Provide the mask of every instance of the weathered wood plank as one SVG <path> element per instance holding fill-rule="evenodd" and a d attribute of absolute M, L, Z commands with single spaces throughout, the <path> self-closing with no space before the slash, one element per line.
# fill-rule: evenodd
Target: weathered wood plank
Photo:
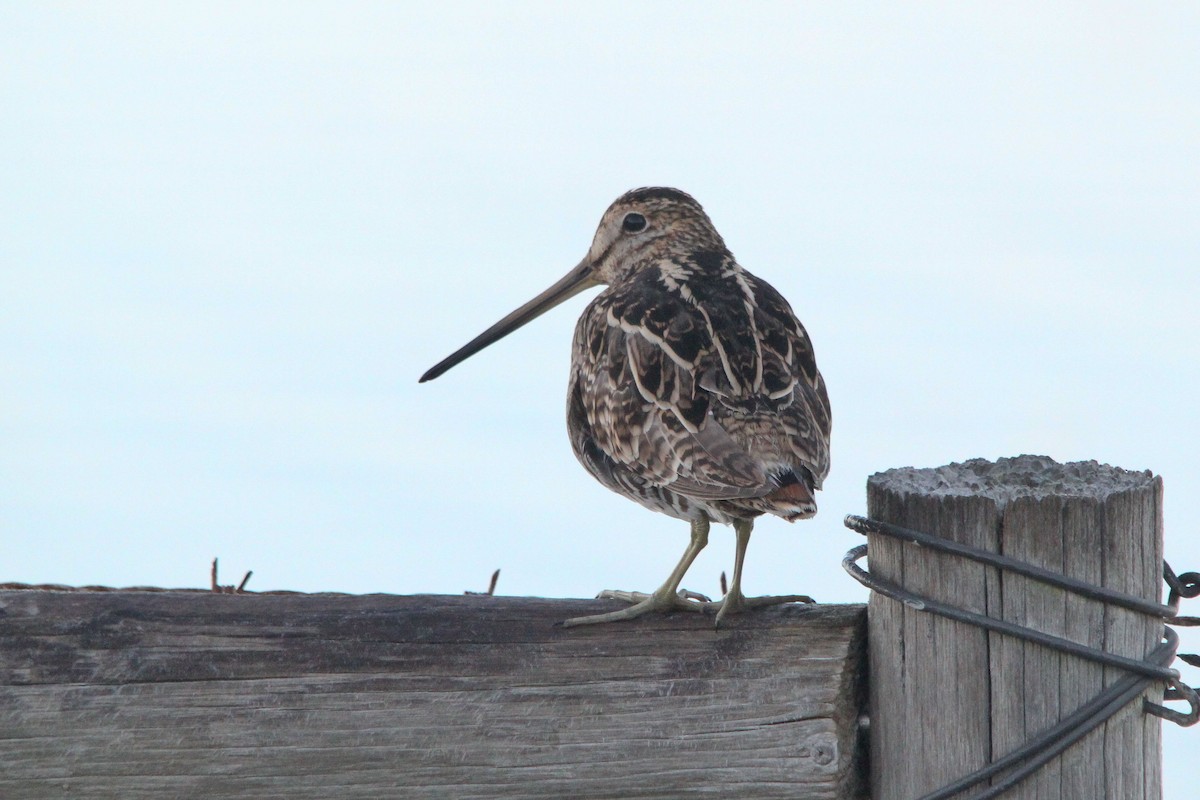
<path fill-rule="evenodd" d="M 1103 553 L 1105 585 L 1121 591 L 1155 600 L 1161 600 L 1163 548 L 1162 525 L 1162 480 L 1155 478 L 1142 487 L 1127 487 L 1112 494 L 1104 504 L 1104 526 Z M 1161 720 L 1141 712 L 1139 700 L 1105 723 L 1104 753 L 1107 777 L 1104 797 L 1113 800 L 1122 798 L 1158 800 L 1161 796 Z M 1140 657 L 1160 642 L 1162 626 L 1130 610 L 1108 606 L 1105 610 L 1104 639 L 1106 649 L 1122 655 Z M 1148 700 L 1161 702 L 1163 686 L 1154 684 L 1143 695 Z M 1120 678 L 1123 672 L 1114 668 L 1104 668 L 1105 685 Z"/>
<path fill-rule="evenodd" d="M 908 800 L 941 787 L 1011 751 L 1078 708 L 1124 673 L 1041 646 L 928 615 L 876 595 L 870 602 L 872 772 L 875 800 Z M 931 470 L 893 470 L 873 476 L 868 483 L 868 509 L 874 518 L 1000 552 L 1049 569 L 1147 599 L 1159 600 L 1162 556 L 1161 480 L 1149 474 L 1116 469 L 1092 462 L 1060 465 L 1044 457 L 1024 456 L 995 463 L 978 460 Z M 1073 595 L 1016 574 L 1004 573 L 874 535 L 869 542 L 871 570 L 926 596 L 1125 656 L 1141 658 L 1157 644 L 1163 625 L 1150 617 Z M 1160 723 L 1135 701 L 1011 792 L 1013 800 L 1076 800 L 1096 798 L 1156 800 L 1161 797 Z M 1162 686 L 1152 686 L 1145 697 L 1161 696 Z"/>
<path fill-rule="evenodd" d="M 185 593 L 24 592 L 0 592 L 0 797 L 80 797 L 429 798 L 658 797 L 859 797 L 862 783 L 856 749 L 865 635 L 863 606 L 788 606 L 740 616 L 718 632 L 700 615 L 648 617 L 630 624 L 564 629 L 557 622 L 611 606 L 604 602 L 445 596 L 212 595 Z"/>
<path fill-rule="evenodd" d="M 991 709 L 987 701 L 988 644 L 985 630 L 910 609 L 874 593 L 869 602 L 871 757 L 873 797 L 909 800 L 922 794 L 916 787 L 938 788 L 986 763 L 990 753 L 989 730 Z M 924 550 L 912 554 L 910 546 L 882 537 L 870 537 L 870 569 L 881 576 L 927 596 L 952 601 L 970 610 L 986 614 L 987 600 L 998 580 L 993 569 Z M 894 493 L 873 478 L 868 484 L 869 516 L 986 549 L 995 549 L 997 515 L 994 506 L 981 497 L 964 496 L 951 505 L 938 498 Z"/>

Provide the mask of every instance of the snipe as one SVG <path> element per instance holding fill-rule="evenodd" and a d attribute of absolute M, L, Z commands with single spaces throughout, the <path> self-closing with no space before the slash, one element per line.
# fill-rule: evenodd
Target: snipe
<path fill-rule="evenodd" d="M 643 188 L 626 193 L 607 208 L 586 257 L 552 287 L 511 313 L 421 376 L 428 381 L 587 287 L 608 285 L 586 308 L 575 329 L 567 405 L 568 430 L 576 457 L 601 484 L 651 509 L 691 522 L 691 540 L 682 558 L 662 586 L 653 593 L 603 592 L 632 604 L 618 611 L 567 620 L 566 626 L 630 619 L 651 611 L 716 609 L 718 626 L 727 614 L 750 607 L 811 599 L 803 595 L 746 598 L 741 591 L 742 566 L 755 517 L 769 513 L 794 522 L 816 513 L 814 495 L 829 470 L 830 405 L 808 335 L 780 293 L 739 266 L 701 206 L 688 194 L 671 188 Z M 724 599 L 714 603 L 678 589 L 686 571 L 707 542 L 711 520 L 734 525 L 737 543 L 732 583 Z"/>

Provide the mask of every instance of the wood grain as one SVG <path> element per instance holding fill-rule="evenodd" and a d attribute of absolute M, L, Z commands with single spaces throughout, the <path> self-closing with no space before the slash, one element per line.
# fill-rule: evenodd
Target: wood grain
<path fill-rule="evenodd" d="M 562 629 L 561 619 L 613 608 L 612 602 L 447 596 L 214 595 L 190 593 L 0 591 L 0 797 L 453 798 L 860 797 L 864 791 L 858 737 L 865 636 L 864 606 L 786 606 L 742 615 L 719 632 L 701 615 L 678 614 L 615 625 Z"/>
<path fill-rule="evenodd" d="M 1123 672 L 1028 642 L 926 614 L 883 597 L 873 596 L 870 603 L 872 771 L 875 800 L 909 800 L 940 787 L 1006 754 L 1087 702 Z M 1093 583 L 1154 600 L 1160 599 L 1162 551 L 1161 480 L 1147 472 L 1131 472 L 1089 462 L 1062 465 L 1043 457 L 1025 456 L 998 462 L 973 461 L 930 470 L 893 470 L 873 476 L 868 483 L 868 513 L 874 518 L 992 550 Z M 1126 656 L 1141 658 L 1159 642 L 1161 621 L 1065 592 L 1030 579 L 873 535 L 869 541 L 871 570 L 927 596 Z M 1014 800 L 1158 800 L 1161 796 L 1160 722 L 1142 711 L 1140 698 L 1005 796 Z M 1161 697 L 1162 685 L 1147 690 L 1147 698 Z"/>

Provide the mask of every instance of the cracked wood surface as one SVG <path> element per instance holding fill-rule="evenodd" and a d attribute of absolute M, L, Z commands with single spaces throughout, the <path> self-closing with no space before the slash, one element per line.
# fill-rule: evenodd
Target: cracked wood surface
<path fill-rule="evenodd" d="M 0 796 L 7 797 L 441 798 L 859 797 L 863 792 L 857 725 L 864 683 L 864 606 L 787 606 L 741 615 L 716 632 L 708 616 L 680 613 L 613 625 L 563 629 L 561 619 L 615 608 L 614 602 L 456 596 L 199 594 L 195 593 L 0 591 Z"/>
<path fill-rule="evenodd" d="M 871 595 L 869 624 L 872 722 L 871 760 L 876 800 L 910 800 L 944 786 L 1014 750 L 1090 700 L 1125 673 L 1045 647 L 919 611 L 880 595 Z M 934 469 L 896 469 L 874 475 L 867 481 L 870 517 L 996 552 L 1063 574 L 1154 601 L 1160 600 L 1162 557 L 1162 480 L 1148 472 L 1134 472 L 1091 462 L 1060 464 L 1040 455 L 993 461 L 977 459 Z M 1018 575 L 878 535 L 869 536 L 871 571 L 922 595 L 1127 657 L 1142 658 L 1160 642 L 1162 621 L 1080 596 Z M 1008 793 L 1005 800 L 1160 800 L 1162 792 L 1161 721 L 1143 712 L 1140 697 Z M 1142 696 L 1160 702 L 1163 686 L 1155 683 Z"/>

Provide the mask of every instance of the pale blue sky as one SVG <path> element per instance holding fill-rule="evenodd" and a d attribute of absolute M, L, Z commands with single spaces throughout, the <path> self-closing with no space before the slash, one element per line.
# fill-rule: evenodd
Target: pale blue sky
<path fill-rule="evenodd" d="M 422 371 L 577 263 L 610 200 L 636 185 L 675 185 L 701 200 L 741 263 L 785 294 L 810 331 L 834 406 L 833 469 L 813 522 L 762 521 L 749 551 L 747 592 L 807 592 L 826 602 L 864 599 L 838 562 L 858 538 L 840 526 L 843 514 L 863 512 L 865 476 L 888 467 L 1031 453 L 1151 469 L 1165 477 L 1167 554 L 1180 569 L 1200 569 L 1200 459 L 1196 458 L 1200 341 L 1200 12 L 1194 4 L 593 4 L 4 4 L 0 16 L 0 534 L 5 545 L 3 581 L 203 586 L 211 557 L 220 556 L 228 582 L 253 568 L 251 588 L 411 593 L 481 589 L 500 566 L 500 593 L 585 597 L 602 588 L 655 588 L 683 550 L 687 527 L 606 492 L 573 461 L 562 420 L 571 328 L 587 297 L 579 297 L 431 384 L 416 384 Z M 711 594 L 732 558 L 732 535 L 719 528 L 685 584 Z M 1183 798 L 1200 773 L 1179 732 L 1167 725 L 1169 797 Z"/>

